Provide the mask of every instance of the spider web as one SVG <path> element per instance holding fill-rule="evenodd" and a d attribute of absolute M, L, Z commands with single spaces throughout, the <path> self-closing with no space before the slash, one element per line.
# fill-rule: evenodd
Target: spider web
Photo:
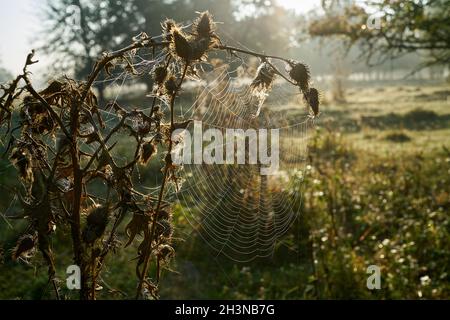
<path fill-rule="evenodd" d="M 220 129 L 225 137 L 225 129 L 279 129 L 280 153 L 280 169 L 274 174 L 269 176 L 261 175 L 259 165 L 185 165 L 183 173 L 186 183 L 177 195 L 179 200 L 185 204 L 182 208 L 186 219 L 217 255 L 223 255 L 235 261 L 244 262 L 272 255 L 276 243 L 287 231 L 298 215 L 293 206 L 300 201 L 301 194 L 289 188 L 290 180 L 289 175 L 291 171 L 300 169 L 306 162 L 308 132 L 312 124 L 306 115 L 300 122 L 294 123 L 287 118 L 287 111 L 284 107 L 295 94 L 280 82 L 275 84 L 267 101 L 253 94 L 248 81 L 243 81 L 238 75 L 240 69 L 249 69 L 248 65 L 240 59 L 235 59 L 205 75 L 207 81 L 201 84 L 197 98 L 192 106 L 183 112 L 183 117 L 201 121 L 204 131 L 210 128 Z M 238 69 L 229 67 L 238 64 Z"/>
<path fill-rule="evenodd" d="M 198 79 L 194 77 L 187 82 L 184 90 L 184 94 L 196 92 L 192 103 L 182 99 L 177 102 L 177 118 L 201 121 L 204 131 L 210 128 L 216 128 L 225 133 L 225 129 L 279 129 L 279 144 L 280 165 L 275 174 L 267 176 L 260 173 L 261 165 L 236 165 L 195 165 L 185 164 L 179 175 L 184 184 L 180 191 L 173 185 L 169 185 L 168 196 L 171 201 L 177 199 L 181 202 L 183 215 L 192 227 L 218 256 L 222 255 L 239 262 L 246 262 L 261 257 L 271 256 L 277 243 L 286 233 L 299 214 L 296 209 L 301 198 L 300 191 L 292 186 L 292 182 L 297 185 L 306 162 L 308 134 L 313 125 L 312 121 L 306 113 L 302 115 L 302 102 L 297 90 L 279 79 L 275 82 L 269 96 L 257 94 L 251 89 L 250 84 L 257 68 L 240 57 L 232 56 L 225 58 L 221 56 L 222 61 L 210 58 L 210 63 L 199 64 Z M 157 55 L 133 53 L 127 57 L 138 74 L 145 76 L 165 60 L 165 53 L 161 52 Z M 125 64 L 116 68 L 117 72 L 107 79 L 98 81 L 115 90 L 113 102 L 116 102 L 127 86 L 135 84 L 135 77 L 125 70 Z M 112 129 L 119 120 L 112 107 L 101 110 L 105 121 L 107 131 Z M 146 192 L 156 196 L 159 191 L 159 186 L 145 188 Z M 168 109 L 167 101 L 162 96 L 156 96 L 160 103 Z M 86 144 L 82 146 L 92 153 L 98 147 Z M 127 155 L 115 155 L 125 162 Z M 151 110 L 150 106 L 138 109 L 145 112 Z M 288 106 L 296 104 L 295 114 Z M 180 72 L 182 68 L 181 64 L 174 70 Z M 110 146 L 117 141 L 110 141 Z M 192 125 L 187 129 L 192 131 Z"/>
<path fill-rule="evenodd" d="M 219 129 L 225 137 L 225 129 L 279 129 L 279 142 L 280 167 L 274 174 L 266 176 L 260 173 L 261 165 L 257 164 L 199 165 L 185 164 L 179 174 L 179 180 L 184 182 L 181 189 L 169 184 L 166 196 L 169 201 L 178 200 L 182 205 L 182 213 L 188 222 L 217 256 L 222 255 L 236 262 L 247 262 L 257 258 L 271 256 L 277 243 L 286 233 L 299 214 L 297 210 L 301 197 L 301 192 L 292 185 L 299 180 L 307 159 L 307 144 L 309 131 L 313 126 L 313 122 L 306 112 L 302 114 L 303 102 L 297 90 L 278 78 L 267 98 L 264 94 L 255 94 L 250 85 L 255 74 L 257 65 L 251 65 L 245 60 L 237 56 L 220 57 L 220 59 L 212 59 L 197 66 L 198 76 L 192 76 L 184 86 L 184 95 L 194 94 L 194 100 L 180 98 L 176 104 L 176 118 L 180 120 L 191 119 L 201 122 L 203 131 L 212 128 Z M 128 57 L 137 73 L 145 76 L 165 60 L 164 52 L 152 58 L 149 54 L 135 54 Z M 135 78 L 125 71 L 120 71 L 108 79 L 100 81 L 116 89 L 114 102 L 121 95 L 125 84 L 132 85 Z M 117 115 L 110 109 L 102 110 L 107 128 L 111 129 L 118 120 Z M 159 186 L 154 187 L 145 187 L 146 192 L 156 196 L 159 191 Z M 168 113 L 168 102 L 161 96 L 155 96 L 160 101 Z M 174 71 L 180 73 L 183 67 L 180 63 Z M 150 106 L 139 110 L 145 111 L 150 110 Z M 192 124 L 186 129 L 192 132 Z M 221 146 L 226 149 L 226 142 Z M 258 143 L 256 140 L 247 143 Z M 88 147 L 92 151 L 96 148 Z"/>

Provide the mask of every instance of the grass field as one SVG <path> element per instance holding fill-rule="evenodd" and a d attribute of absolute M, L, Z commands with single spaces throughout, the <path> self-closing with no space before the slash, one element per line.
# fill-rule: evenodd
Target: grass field
<path fill-rule="evenodd" d="M 441 86 L 404 86 L 365 88 L 348 90 L 347 98 L 348 102 L 336 105 L 331 104 L 325 107 L 322 122 L 326 126 L 329 122 L 332 128 L 340 128 L 355 147 L 362 150 L 389 154 L 393 152 L 428 151 L 445 146 L 449 146 L 450 120 L 450 91 L 448 85 Z"/>

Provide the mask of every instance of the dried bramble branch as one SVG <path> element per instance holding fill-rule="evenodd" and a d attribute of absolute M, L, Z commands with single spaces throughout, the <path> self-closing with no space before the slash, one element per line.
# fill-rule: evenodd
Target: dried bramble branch
<path fill-rule="evenodd" d="M 174 145 L 171 134 L 177 129 L 186 129 L 191 119 L 175 119 L 175 104 L 188 75 L 196 75 L 196 65 L 205 62 L 210 51 L 222 51 L 232 54 L 241 53 L 261 58 L 261 64 L 250 88 L 259 96 L 267 96 L 277 75 L 300 89 L 316 116 L 319 108 L 318 90 L 310 87 L 310 74 L 307 66 L 295 61 L 227 46 L 221 43 L 212 18 L 208 12 L 203 12 L 194 22 L 191 32 L 186 34 L 172 19 L 163 23 L 163 41 L 159 43 L 142 32 L 131 45 L 111 53 L 105 53 L 95 65 L 86 82 L 80 82 L 65 77 L 53 81 L 40 93 L 32 86 L 27 69 L 33 62 L 34 51 L 28 56 L 23 73 L 7 86 L 3 86 L 0 98 L 0 128 L 5 129 L 9 142 L 6 153 L 18 171 L 24 189 L 20 195 L 23 213 L 7 216 L 11 219 L 25 219 L 29 221 L 26 231 L 19 239 L 13 255 L 15 259 L 28 260 L 38 248 L 47 264 L 49 280 L 53 286 L 56 298 L 61 298 L 55 276 L 55 257 L 49 241 L 57 226 L 69 226 L 75 263 L 81 268 L 80 299 L 95 299 L 99 280 L 108 255 L 120 246 L 118 233 L 122 224 L 129 219 L 124 229 L 128 237 L 125 247 L 131 245 L 139 234 L 142 238 L 137 247 L 136 275 L 139 279 L 135 298 L 150 297 L 157 299 L 161 271 L 175 253 L 171 243 L 173 231 L 171 205 L 165 198 L 171 183 L 178 188 L 178 168 L 172 161 L 171 153 Z M 150 112 L 123 107 L 115 102 L 100 108 L 92 86 L 101 73 L 110 74 L 112 69 L 120 67 L 132 76 L 136 75 L 132 62 L 133 55 L 142 48 L 148 48 L 164 57 L 154 68 L 152 74 L 155 84 Z M 160 156 L 164 161 L 162 178 L 157 196 L 142 194 L 132 174 L 138 165 L 145 165 L 153 158 Z M 115 152 L 119 139 L 128 134 L 135 142 L 131 158 L 123 163 Z M 112 110 L 119 121 L 110 129 L 106 127 L 102 115 L 104 109 Z M 279 70 L 270 60 L 283 61 L 289 69 L 285 72 Z M 15 109 L 19 109 L 19 121 L 16 128 L 11 129 Z M 151 265 L 155 265 L 155 276 L 148 276 Z M 99 181 L 103 187 L 99 189 L 93 185 Z M 167 102 L 168 120 L 164 112 Z M 84 151 L 87 144 L 93 151 Z"/>

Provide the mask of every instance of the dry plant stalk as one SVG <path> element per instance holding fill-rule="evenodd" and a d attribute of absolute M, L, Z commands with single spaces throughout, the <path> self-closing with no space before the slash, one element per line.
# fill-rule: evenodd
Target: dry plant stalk
<path fill-rule="evenodd" d="M 223 45 L 215 31 L 215 25 L 210 14 L 205 12 L 199 15 L 188 35 L 173 20 L 163 22 L 163 41 L 159 42 L 143 33 L 136 37 L 131 45 L 115 52 L 104 54 L 95 65 L 86 82 L 76 81 L 67 77 L 52 81 L 47 88 L 39 92 L 34 89 L 29 77 L 28 67 L 34 63 L 34 50 L 28 56 L 21 75 L 7 85 L 1 87 L 0 104 L 0 128 L 4 129 L 9 143 L 5 153 L 16 168 L 23 186 L 20 198 L 23 211 L 9 219 L 26 219 L 29 223 L 26 233 L 21 235 L 13 252 L 13 259 L 28 259 L 36 250 L 41 253 L 48 267 L 48 278 L 54 289 L 56 298 L 60 298 L 58 283 L 55 278 L 55 255 L 49 242 L 57 226 L 69 226 L 72 243 L 74 264 L 81 268 L 81 282 L 80 299 L 95 299 L 100 274 L 105 264 L 105 258 L 119 246 L 117 231 L 124 230 L 128 237 L 125 247 L 133 243 L 138 235 L 143 236 L 137 248 L 136 274 L 138 279 L 136 298 L 158 298 L 158 288 L 161 269 L 173 258 L 171 204 L 164 200 L 168 183 L 177 183 L 178 168 L 170 159 L 173 143 L 171 135 L 174 130 L 187 127 L 190 119 L 175 123 L 174 106 L 187 75 L 195 73 L 197 63 L 206 61 L 208 52 L 218 50 L 234 55 L 241 53 L 261 58 L 262 62 L 252 86 L 269 91 L 277 74 L 300 89 L 316 115 L 318 111 L 317 89 L 309 88 L 310 75 L 307 67 L 298 62 Z M 126 61 L 125 71 L 135 74 L 132 64 L 128 62 L 127 54 L 149 47 L 155 54 L 162 51 L 165 55 L 164 62 L 154 68 L 152 75 L 155 82 L 153 104 L 148 114 L 139 109 L 130 110 L 115 103 L 108 104 L 104 109 L 111 108 L 120 120 L 113 128 L 108 130 L 105 126 L 101 110 L 92 86 L 102 71 L 107 74 L 121 62 Z M 165 150 L 161 155 L 164 159 L 163 177 L 157 198 L 138 192 L 132 176 L 138 163 L 144 165 L 158 154 L 158 149 Z M 113 152 L 116 145 L 111 142 L 113 137 L 125 131 L 136 140 L 133 160 L 120 166 Z M 103 198 L 89 192 L 91 184 L 100 180 L 105 187 Z M 286 75 L 272 64 L 271 59 L 285 62 L 290 69 Z M 168 101 L 170 118 L 165 120 L 160 96 Z M 17 110 L 20 117 L 18 127 L 11 128 L 13 115 Z M 95 147 L 92 153 L 81 150 L 84 143 Z M 151 263 L 155 265 L 156 275 L 149 276 Z M 130 223 L 123 227 L 123 222 L 128 215 Z"/>

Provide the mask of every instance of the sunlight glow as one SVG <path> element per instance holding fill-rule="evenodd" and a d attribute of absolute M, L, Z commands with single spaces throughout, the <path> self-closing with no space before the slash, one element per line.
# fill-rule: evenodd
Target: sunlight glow
<path fill-rule="evenodd" d="M 320 5 L 320 0 L 276 0 L 277 3 L 281 6 L 286 8 L 287 9 L 292 9 L 297 13 L 304 13 L 310 10 L 319 5 Z"/>

